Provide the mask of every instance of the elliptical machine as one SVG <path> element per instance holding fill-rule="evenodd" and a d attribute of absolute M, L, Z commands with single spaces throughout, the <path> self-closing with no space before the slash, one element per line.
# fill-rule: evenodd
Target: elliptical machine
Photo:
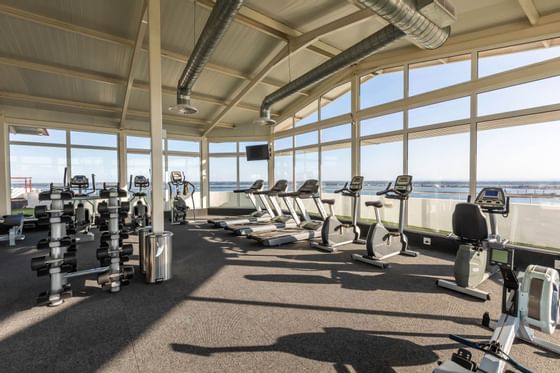
<path fill-rule="evenodd" d="M 344 187 L 333 193 L 342 193 L 343 196 L 352 198 L 352 222 L 349 224 L 342 224 L 335 215 L 333 207 L 335 203 L 335 199 L 321 199 L 321 202 L 329 206 L 329 215 L 323 224 L 321 234 L 321 242 L 311 241 L 309 246 L 328 252 L 337 252 L 336 247 L 350 243 L 364 244 L 366 242 L 360 239 L 360 229 L 357 224 L 358 205 L 361 191 L 363 187 L 363 176 L 354 176 L 350 182 L 345 183 Z"/>
<path fill-rule="evenodd" d="M 412 190 L 412 175 L 399 175 L 396 180 L 392 189 L 391 187 L 392 183 L 388 184 L 385 190 L 375 193 L 379 196 L 383 195 L 387 198 L 394 199 L 399 201 L 399 222 L 397 232 L 390 231 L 385 227 L 381 220 L 379 209 L 383 207 L 382 201 L 367 201 L 365 205 L 375 207 L 376 224 L 370 226 L 366 240 L 366 255 L 352 254 L 352 259 L 376 266 L 383 269 L 390 267 L 384 260 L 397 254 L 415 257 L 419 255 L 419 252 L 408 250 L 408 239 L 404 231 L 406 203 Z"/>
<path fill-rule="evenodd" d="M 489 342 L 483 343 L 474 342 L 455 335 L 449 335 L 451 339 L 468 347 L 482 351 L 484 355 L 480 363 L 473 362 L 471 351 L 461 348 L 452 355 L 452 359 L 444 362 L 433 371 L 436 373 L 467 373 L 472 372 L 499 373 L 503 372 L 507 363 L 521 372 L 533 372 L 525 367 L 508 355 L 516 338 L 560 356 L 560 345 L 547 341 L 536 336 L 533 329 L 537 329 L 549 335 L 553 334 L 560 321 L 560 281 L 558 271 L 552 268 L 534 265 L 529 265 L 524 273 L 517 275 L 514 271 L 514 250 L 510 248 L 490 248 L 490 263 L 499 266 L 504 281 L 502 295 L 502 315 L 496 324 L 491 325 L 489 314 L 485 312 L 482 322 L 483 326 L 495 329 Z"/>
<path fill-rule="evenodd" d="M 190 198 L 193 206 L 193 214 L 195 214 L 195 205 L 194 194 L 196 191 L 195 185 L 186 180 L 184 173 L 180 171 L 170 171 L 170 180 L 168 183 L 170 196 L 173 196 L 172 208 L 170 214 L 170 221 L 172 225 L 180 224 L 184 224 L 188 223 L 187 219 L 187 215 L 189 207 L 185 201 Z M 173 195 L 173 188 L 175 191 L 175 195 Z M 193 219 L 197 219 L 195 215 Z"/>
<path fill-rule="evenodd" d="M 474 203 L 470 203 L 470 195 L 466 203 L 460 203 L 456 205 L 452 218 L 453 232 L 461 242 L 455 259 L 454 270 L 455 282 L 441 279 L 435 281 L 438 286 L 458 292 L 484 300 L 490 300 L 490 293 L 476 288 L 476 287 L 493 275 L 498 272 L 498 268 L 489 264 L 488 249 L 493 248 L 503 249 L 507 245 L 507 240 L 502 240 L 498 232 L 496 218 L 497 213 L 507 218 L 509 211 L 509 199 L 502 188 L 483 188 L 477 196 Z M 490 233 L 488 233 L 487 223 L 484 213 L 488 214 L 490 222 Z"/>
<path fill-rule="evenodd" d="M 137 176 L 130 175 L 129 186 L 128 193 L 132 193 L 132 197 L 129 201 L 129 205 L 132 206 L 131 223 L 134 230 L 150 225 L 149 205 L 147 201 L 147 193 L 143 189 L 149 188 L 150 184 L 149 179 L 141 175 L 135 175 Z M 136 191 L 132 191 L 133 186 L 138 189 Z"/>
<path fill-rule="evenodd" d="M 88 178 L 84 175 L 75 175 L 70 179 L 69 186 L 69 190 L 79 189 L 73 193 L 73 200 L 78 202 L 74 212 L 74 225 L 72 229 L 77 241 L 82 242 L 94 241 L 94 234 L 90 230 L 92 222 L 90 214 L 90 210 L 85 207 L 84 201 L 88 201 L 91 205 L 90 195 L 96 193 L 95 180 L 95 175 L 91 174 L 92 182 L 92 190 L 89 192 L 86 190 L 90 187 Z"/>

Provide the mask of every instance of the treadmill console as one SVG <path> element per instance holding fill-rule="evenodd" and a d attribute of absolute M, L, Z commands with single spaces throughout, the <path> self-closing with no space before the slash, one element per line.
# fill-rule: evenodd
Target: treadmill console
<path fill-rule="evenodd" d="M 280 193 L 285 192 L 288 186 L 288 184 L 287 180 L 283 179 L 281 179 L 276 182 L 270 190 L 270 192 L 276 193 Z"/>
<path fill-rule="evenodd" d="M 71 178 L 70 183 L 71 187 L 81 188 L 84 189 L 89 187 L 89 182 L 88 178 L 84 175 L 76 175 Z"/>
<path fill-rule="evenodd" d="M 137 187 L 148 187 L 149 185 L 149 181 L 145 176 L 139 175 L 140 176 L 135 176 L 134 181 L 134 186 Z"/>
<path fill-rule="evenodd" d="M 474 202 L 475 204 L 479 205 L 482 210 L 488 212 L 503 213 L 507 213 L 508 207 L 508 201 L 505 194 L 504 190 L 501 188 L 492 187 L 488 188 L 483 188 L 479 193 L 476 198 Z"/>
<path fill-rule="evenodd" d="M 258 179 L 253 183 L 249 189 L 256 191 L 258 191 L 262 189 L 264 184 L 264 181 L 262 179 Z"/>
<path fill-rule="evenodd" d="M 318 192 L 318 180 L 313 179 L 309 179 L 304 182 L 304 184 L 298 189 L 298 193 L 313 194 Z"/>
<path fill-rule="evenodd" d="M 396 180 L 394 184 L 394 191 L 399 194 L 402 195 L 409 195 L 412 191 L 412 176 L 410 175 L 399 175 Z"/>
<path fill-rule="evenodd" d="M 349 190 L 354 193 L 359 192 L 361 191 L 363 187 L 363 183 L 364 177 L 362 176 L 354 176 L 351 181 L 349 186 Z"/>

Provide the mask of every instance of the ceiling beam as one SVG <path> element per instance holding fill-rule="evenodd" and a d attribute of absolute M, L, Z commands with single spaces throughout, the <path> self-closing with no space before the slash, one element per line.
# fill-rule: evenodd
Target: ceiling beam
<path fill-rule="evenodd" d="M 524 12 L 530 23 L 534 26 L 534 25 L 538 24 L 540 17 L 540 15 L 535 5 L 533 0 L 518 0 L 519 4 Z"/>
<path fill-rule="evenodd" d="M 147 26 L 147 18 L 148 12 L 147 1 L 145 0 L 143 3 L 143 8 L 142 13 L 138 27 L 136 40 L 135 43 L 133 53 L 130 60 L 128 77 L 125 90 L 125 94 L 124 96 L 120 122 L 119 126 L 122 128 L 126 119 L 127 112 L 133 85 L 134 81 L 135 69 L 137 62 L 142 46 L 146 32 Z"/>
<path fill-rule="evenodd" d="M 37 14 L 2 4 L 0 4 L 0 14 L 19 19 L 62 31 L 73 33 L 96 40 L 132 48 L 135 46 L 135 41 L 125 38 L 91 29 Z M 244 80 L 249 80 L 252 78 L 244 73 L 231 68 L 210 63 L 206 65 L 207 69 L 221 74 Z M 187 63 L 189 56 L 178 52 L 162 49 L 162 57 L 171 60 L 182 63 Z M 285 84 L 285 83 L 270 79 L 265 79 L 261 83 L 278 88 Z M 147 48 L 142 47 L 142 50 L 147 52 Z M 306 95 L 304 92 L 299 94 Z"/>
<path fill-rule="evenodd" d="M 119 77 L 111 75 L 103 74 L 65 66 L 59 66 L 40 63 L 23 59 L 7 57 L 0 55 L 0 65 L 12 66 L 19 68 L 51 74 L 101 83 L 122 86 L 128 83 Z M 230 102 L 220 97 L 210 95 L 198 92 L 193 92 L 193 99 L 199 101 L 221 106 L 225 106 Z M 239 103 L 237 108 L 254 112 L 259 112 L 258 106 L 243 103 Z M 148 91 L 148 86 L 146 82 L 134 82 L 131 88 L 146 91 Z M 176 96 L 176 88 L 172 87 L 162 86 L 163 94 L 167 95 Z M 272 115 L 278 115 L 277 112 Z"/>
<path fill-rule="evenodd" d="M 253 9 L 245 5 L 239 11 L 235 19 L 238 22 L 280 40 L 288 41 L 292 38 L 302 35 L 303 33 L 283 23 Z M 322 41 L 316 40 L 312 46 L 309 46 L 309 50 L 323 57 L 330 58 L 342 51 L 337 48 Z M 213 7 L 216 1 L 212 0 L 196 0 L 198 4 L 209 9 Z"/>
<path fill-rule="evenodd" d="M 241 90 L 219 114 L 213 119 L 211 124 L 205 131 L 203 135 L 207 136 L 220 121 L 266 76 L 274 68 L 284 61 L 291 55 L 297 52 L 311 44 L 319 38 L 327 35 L 333 32 L 341 30 L 374 17 L 380 18 L 374 15 L 368 8 L 338 19 L 334 21 L 295 38 L 279 52 L 261 69 L 256 74 L 252 80 L 246 85 Z"/>
<path fill-rule="evenodd" d="M 26 102 L 38 104 L 43 104 L 51 106 L 66 107 L 74 110 L 91 111 L 120 114 L 122 109 L 121 107 L 113 105 L 101 104 L 96 104 L 78 101 L 31 95 L 4 91 L 0 91 L 0 99 L 22 102 Z M 164 122 L 176 122 L 181 124 L 194 125 L 198 127 L 208 125 L 208 122 L 203 120 L 188 117 L 180 115 L 164 114 L 163 116 Z M 134 117 L 149 118 L 150 114 L 149 112 L 137 110 L 128 110 L 128 115 Z M 220 125 L 226 128 L 235 128 L 235 124 L 225 123 L 221 123 Z"/>

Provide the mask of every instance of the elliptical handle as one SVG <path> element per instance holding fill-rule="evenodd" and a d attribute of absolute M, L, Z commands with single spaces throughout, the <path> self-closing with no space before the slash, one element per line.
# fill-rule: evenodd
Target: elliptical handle
<path fill-rule="evenodd" d="M 510 210 L 510 198 L 508 195 L 506 198 L 506 202 L 504 212 L 502 214 L 503 217 L 508 217 Z"/>
<path fill-rule="evenodd" d="M 391 188 L 392 182 L 389 182 L 386 187 L 385 190 L 380 191 L 375 194 L 379 196 L 384 195 L 391 191 Z"/>
<path fill-rule="evenodd" d="M 129 180 L 128 191 L 130 192 L 132 188 L 133 175 L 131 174 L 129 178 Z"/>
<path fill-rule="evenodd" d="M 92 181 L 92 192 L 91 192 L 88 194 L 92 194 L 96 192 L 95 176 L 96 175 L 92 173 L 91 175 Z"/>
<path fill-rule="evenodd" d="M 470 193 L 467 197 L 467 198 L 466 202 L 469 203 L 471 202 L 472 198 L 471 194 Z"/>
<path fill-rule="evenodd" d="M 346 182 L 342 188 L 338 190 L 335 190 L 334 193 L 340 193 L 344 191 L 347 191 L 348 189 L 348 182 Z"/>

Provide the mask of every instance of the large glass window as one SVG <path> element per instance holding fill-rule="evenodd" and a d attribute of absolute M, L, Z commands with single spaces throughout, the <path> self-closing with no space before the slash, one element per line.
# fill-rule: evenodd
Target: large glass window
<path fill-rule="evenodd" d="M 261 178 L 264 182 L 264 189 L 268 189 L 268 160 L 251 161 L 247 161 L 245 157 L 239 157 L 239 180 L 240 188 L 246 188 L 250 187 L 253 182 Z"/>
<path fill-rule="evenodd" d="M 117 135 L 115 134 L 97 133 L 89 132 L 71 131 L 70 136 L 72 145 L 95 146 L 104 147 L 108 147 L 117 148 Z"/>
<path fill-rule="evenodd" d="M 28 127 L 12 126 L 10 130 L 9 140 L 19 142 L 28 142 L 52 144 L 66 144 L 66 131 L 64 130 L 41 128 Z"/>
<path fill-rule="evenodd" d="M 541 41 L 503 48 L 480 52 L 478 56 L 478 76 L 483 77 L 544 61 L 560 57 L 560 38 L 549 40 Z"/>
<path fill-rule="evenodd" d="M 200 143 L 197 141 L 192 141 L 178 140 L 168 139 L 167 146 L 167 150 L 169 151 L 186 152 L 199 153 L 200 151 Z"/>
<path fill-rule="evenodd" d="M 397 176 L 402 174 L 403 166 L 403 139 L 400 135 L 390 137 L 362 140 L 361 145 L 361 174 L 364 178 L 364 186 L 361 198 L 360 218 L 369 223 L 375 219 L 374 211 L 372 207 L 366 207 L 364 202 L 369 201 L 383 199 L 375 195 L 378 191 L 384 190 L 388 182 L 394 182 Z M 398 222 L 398 205 L 392 200 L 384 200 L 384 206 L 380 211 L 383 222 L 393 224 Z"/>
<path fill-rule="evenodd" d="M 426 229 L 434 231 L 451 232 L 452 213 L 456 204 L 465 201 L 469 192 L 469 150 L 470 146 L 468 126 L 460 126 L 441 130 L 426 131 L 410 134 L 409 139 L 408 162 L 409 174 L 413 176 L 413 192 L 409 201 L 408 218 L 409 226 L 419 229 Z"/>
<path fill-rule="evenodd" d="M 361 78 L 360 93 L 360 109 L 371 107 L 398 100 L 404 98 L 404 75 L 402 67 L 397 67 L 367 75 Z"/>
<path fill-rule="evenodd" d="M 409 65 L 409 96 L 412 96 L 465 82 L 471 79 L 471 55 L 462 55 L 448 58 L 414 64 Z"/>
<path fill-rule="evenodd" d="M 127 136 L 126 140 L 127 142 L 127 148 L 132 149 L 139 149 L 150 150 L 151 148 L 151 139 L 148 137 L 131 136 Z"/>
<path fill-rule="evenodd" d="M 139 176 L 144 176 L 151 179 L 151 158 L 150 154 L 146 154 L 128 153 L 127 156 L 127 175 Z"/>
<path fill-rule="evenodd" d="M 480 116 L 530 108 L 560 103 L 560 76 L 544 79 L 483 93 L 478 95 L 478 115 Z"/>
<path fill-rule="evenodd" d="M 167 160 L 168 164 L 168 171 L 172 171 L 176 170 L 184 172 L 186 178 L 189 182 L 193 183 L 196 187 L 197 192 L 200 192 L 200 157 L 192 156 L 185 156 L 169 155 Z"/>
<path fill-rule="evenodd" d="M 335 141 L 347 139 L 351 138 L 351 134 L 352 128 L 350 123 L 346 124 L 327 128 L 321 130 L 321 141 L 322 143 Z"/>
<path fill-rule="evenodd" d="M 301 134 L 295 136 L 295 147 L 299 147 L 318 144 L 318 131 L 311 131 L 313 132 L 309 132 Z"/>
<path fill-rule="evenodd" d="M 511 199 L 510 213 L 507 218 L 497 217 L 500 235 L 514 243 L 559 250 L 560 246 L 558 235 L 553 233 L 557 231 L 560 217 L 560 148 L 557 143 L 560 138 L 560 123 L 558 112 L 554 115 L 557 119 L 551 119 L 551 114 L 547 114 L 483 123 L 478 124 L 477 177 L 477 187 L 503 187 Z"/>
<path fill-rule="evenodd" d="M 432 124 L 447 122 L 456 120 L 465 119 L 470 117 L 470 96 L 461 98 L 424 106 L 409 110 L 409 127 L 412 128 Z"/>
<path fill-rule="evenodd" d="M 209 176 L 210 206 L 213 207 L 235 207 L 239 206 L 239 197 L 231 191 L 238 189 L 237 174 L 237 157 L 211 157 L 209 159 Z"/>
<path fill-rule="evenodd" d="M 84 175 L 89 178 L 91 174 L 95 175 L 96 184 L 102 185 L 103 182 L 113 183 L 118 182 L 118 158 L 116 150 L 83 149 L 79 148 L 72 148 L 71 153 L 71 159 L 72 163 L 71 172 L 71 176 L 80 175 Z"/>
<path fill-rule="evenodd" d="M 318 121 L 318 101 L 316 100 L 310 104 L 305 107 L 295 114 L 295 127 L 297 127 L 313 123 Z"/>
<path fill-rule="evenodd" d="M 319 179 L 318 175 L 319 165 L 318 152 L 316 148 L 311 148 L 313 149 L 296 150 L 295 155 L 295 166 L 296 188 L 300 187 L 306 179 Z"/>
<path fill-rule="evenodd" d="M 335 88 L 328 93 L 322 96 L 321 101 L 320 117 L 322 121 L 323 120 L 351 112 L 351 100 L 350 83 L 348 83 Z"/>
<path fill-rule="evenodd" d="M 360 137 L 392 131 L 403 130 L 403 111 L 376 117 L 366 119 L 361 121 L 360 132 Z"/>
<path fill-rule="evenodd" d="M 237 151 L 237 143 L 235 142 L 225 142 L 223 143 L 209 143 L 209 153 L 236 153 Z"/>
<path fill-rule="evenodd" d="M 293 190 L 293 154 L 291 150 L 287 152 L 283 152 L 277 153 L 275 155 L 274 163 L 275 181 L 282 179 L 288 180 L 288 190 L 291 191 Z"/>
<path fill-rule="evenodd" d="M 352 198 L 333 193 L 343 187 L 345 183 L 349 182 L 352 176 L 351 167 L 351 161 L 352 155 L 350 143 L 339 144 L 326 146 L 321 147 L 321 196 L 324 198 L 335 198 L 334 211 L 336 215 L 347 220 L 351 220 L 352 210 Z"/>
<path fill-rule="evenodd" d="M 275 151 L 292 148 L 293 146 L 293 137 L 287 137 L 283 138 L 275 139 L 274 143 L 274 147 Z"/>

